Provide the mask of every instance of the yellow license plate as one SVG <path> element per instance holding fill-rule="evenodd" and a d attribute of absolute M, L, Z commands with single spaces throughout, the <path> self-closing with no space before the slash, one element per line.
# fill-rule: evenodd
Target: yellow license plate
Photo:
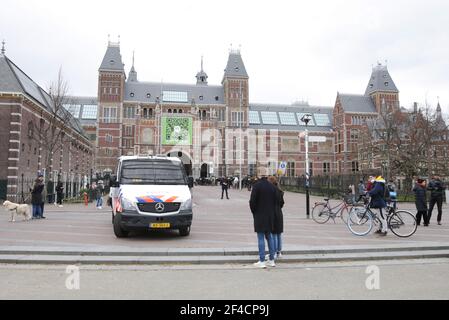
<path fill-rule="evenodd" d="M 150 226 L 150 228 L 159 229 L 165 229 L 170 228 L 170 223 L 151 223 Z"/>

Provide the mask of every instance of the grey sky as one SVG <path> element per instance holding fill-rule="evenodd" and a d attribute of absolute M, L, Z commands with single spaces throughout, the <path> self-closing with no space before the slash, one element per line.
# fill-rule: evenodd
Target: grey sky
<path fill-rule="evenodd" d="M 136 68 L 139 80 L 187 83 L 193 83 L 200 68 L 200 57 L 204 54 L 204 67 L 209 76 L 209 84 L 220 84 L 231 42 L 236 49 L 241 44 L 241 51 L 250 79 L 250 101 L 262 103 L 290 103 L 296 100 L 308 100 L 311 104 L 333 106 L 337 92 L 363 94 L 369 79 L 372 65 L 387 60 L 390 73 L 400 91 L 401 105 L 409 107 L 414 101 L 436 105 L 437 95 L 445 112 L 449 112 L 449 12 L 449 1 L 443 0 L 416 1 L 412 0 L 333 0 L 297 1 L 189 0 L 138 1 L 99 0 L 51 1 L 0 0 L 0 39 L 7 40 L 7 55 L 45 89 L 57 75 L 58 67 L 62 68 L 73 95 L 96 95 L 98 69 L 106 49 L 108 33 L 114 41 L 121 35 L 121 50 L 127 73 L 131 67 L 132 51 L 136 51 Z"/>

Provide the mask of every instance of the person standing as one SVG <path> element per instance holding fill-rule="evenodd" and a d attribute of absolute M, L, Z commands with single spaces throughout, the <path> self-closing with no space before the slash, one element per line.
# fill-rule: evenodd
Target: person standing
<path fill-rule="evenodd" d="M 249 203 L 254 221 L 254 229 L 257 234 L 259 254 L 259 261 L 253 264 L 256 267 L 261 268 L 265 268 L 268 266 L 275 267 L 275 253 L 272 232 L 274 228 L 274 224 L 276 208 L 276 188 L 264 177 L 255 185 L 253 187 L 251 194 Z M 265 239 L 267 239 L 269 252 L 269 261 L 266 263 L 265 252 Z"/>
<path fill-rule="evenodd" d="M 273 232 L 272 230 L 273 238 L 274 250 L 276 253 L 276 259 L 282 258 L 282 242 L 283 224 L 283 214 L 282 209 L 284 205 L 284 192 L 280 189 L 278 181 L 276 177 L 270 176 L 267 180 L 274 185 L 276 189 L 276 207 L 275 214 Z"/>
<path fill-rule="evenodd" d="M 223 199 L 224 194 L 226 191 L 226 198 L 229 199 L 228 192 L 229 182 L 227 178 L 226 177 L 222 177 L 221 182 L 220 180 L 220 184 L 222 188 L 222 192 L 221 199 Z"/>
<path fill-rule="evenodd" d="M 44 185 L 41 178 L 39 177 L 35 180 L 35 184 L 31 190 L 32 198 L 31 196 L 32 212 L 32 218 L 35 219 L 40 219 L 41 217 L 42 204 L 43 200 L 42 193 L 44 189 Z"/>
<path fill-rule="evenodd" d="M 418 227 L 419 226 L 421 222 L 421 218 L 423 218 L 424 226 L 428 226 L 427 206 L 426 191 L 426 181 L 422 179 L 418 179 L 413 190 L 415 194 L 415 203 L 417 211 L 416 219 L 417 223 Z"/>
<path fill-rule="evenodd" d="M 441 181 L 439 176 L 435 175 L 436 176 L 433 176 L 431 181 L 430 181 L 427 189 L 431 191 L 431 195 L 428 213 L 427 216 L 428 223 L 430 223 L 430 221 L 435 204 L 437 204 L 438 212 L 437 221 L 438 225 L 441 225 L 442 213 L 443 194 L 445 189 L 445 188 L 442 181 Z"/>
<path fill-rule="evenodd" d="M 98 183 L 98 185 L 96 187 L 96 208 L 100 210 L 102 209 L 102 206 L 103 200 L 102 200 L 104 188 L 103 181 L 100 180 Z"/>
<path fill-rule="evenodd" d="M 56 187 L 57 199 L 57 203 L 60 208 L 62 208 L 63 193 L 64 189 L 63 183 L 60 181 L 59 181 Z"/>
<path fill-rule="evenodd" d="M 381 220 L 381 224 L 376 232 L 378 234 L 382 236 L 387 236 L 387 225 L 385 207 L 386 209 L 385 192 L 385 181 L 382 176 L 378 176 L 374 181 L 372 189 L 367 193 L 371 198 L 370 207 L 379 209 L 380 215 L 379 219 Z"/>
<path fill-rule="evenodd" d="M 359 181 L 358 188 L 358 194 L 359 196 L 357 202 L 360 202 L 366 195 L 366 191 L 364 181 L 362 179 Z"/>
<path fill-rule="evenodd" d="M 47 191 L 48 203 L 51 204 L 55 202 L 54 197 L 54 183 L 51 178 L 50 178 L 48 182 L 47 183 Z"/>

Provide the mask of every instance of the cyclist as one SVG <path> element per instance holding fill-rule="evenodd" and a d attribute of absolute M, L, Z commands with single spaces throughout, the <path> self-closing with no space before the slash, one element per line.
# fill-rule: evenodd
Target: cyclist
<path fill-rule="evenodd" d="M 381 224 L 376 232 L 378 234 L 382 236 L 387 236 L 387 223 L 385 215 L 386 215 L 386 211 L 381 209 L 386 209 L 385 192 L 385 188 L 386 188 L 385 184 L 386 182 L 383 177 L 379 175 L 375 179 L 373 184 L 373 188 L 367 193 L 371 198 L 370 207 L 379 209 L 380 215 L 379 219 L 381 220 Z"/>

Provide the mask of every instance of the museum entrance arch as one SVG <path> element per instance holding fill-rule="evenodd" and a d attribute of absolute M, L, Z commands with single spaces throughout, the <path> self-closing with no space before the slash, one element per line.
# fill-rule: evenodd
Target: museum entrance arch
<path fill-rule="evenodd" d="M 209 165 L 205 163 L 204 162 L 201 166 L 200 177 L 202 178 L 206 178 L 208 177 L 209 169 Z"/>
<path fill-rule="evenodd" d="M 180 158 L 184 166 L 186 173 L 187 176 L 192 176 L 192 161 L 190 157 L 187 153 L 180 151 L 172 151 L 167 154 L 168 157 L 175 157 Z"/>

